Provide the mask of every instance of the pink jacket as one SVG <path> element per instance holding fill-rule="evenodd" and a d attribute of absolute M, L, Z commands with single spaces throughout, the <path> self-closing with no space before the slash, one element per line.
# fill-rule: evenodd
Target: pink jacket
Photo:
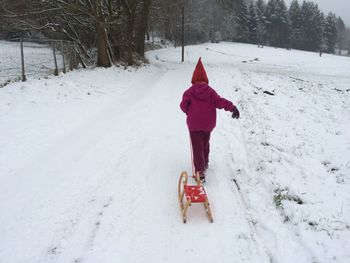
<path fill-rule="evenodd" d="M 219 96 L 214 89 L 211 88 L 208 84 L 204 83 L 194 83 L 189 89 L 184 92 L 180 107 L 187 116 L 187 124 L 190 131 L 211 131 L 215 128 L 216 124 L 216 109 L 223 109 L 227 111 L 232 111 L 234 107 L 233 103 Z"/>

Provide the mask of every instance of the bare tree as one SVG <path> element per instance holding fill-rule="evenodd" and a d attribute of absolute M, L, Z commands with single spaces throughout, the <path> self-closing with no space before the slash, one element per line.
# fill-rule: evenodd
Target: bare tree
<path fill-rule="evenodd" d="M 145 37 L 148 27 L 149 13 L 152 0 L 142 0 L 142 8 L 140 17 L 139 21 L 135 38 L 136 38 L 135 45 L 135 49 L 138 54 L 143 57 L 144 56 L 145 48 Z"/>
<path fill-rule="evenodd" d="M 112 66 L 112 55 L 110 52 L 108 36 L 106 26 L 106 21 L 108 16 L 112 15 L 112 0 L 77 0 L 73 1 L 65 0 L 58 0 L 54 1 L 49 1 L 54 5 L 63 8 L 62 16 L 67 23 L 71 30 L 69 31 L 74 31 L 74 27 L 72 23 L 70 23 L 72 20 L 77 19 L 81 22 L 80 17 L 87 17 L 89 20 L 85 20 L 90 26 L 94 26 L 95 36 L 97 51 L 97 66 L 108 67 Z M 72 11 L 72 15 L 70 20 L 66 14 L 71 14 Z M 67 29 L 63 32 L 67 34 Z"/>
<path fill-rule="evenodd" d="M 112 20 L 116 13 L 119 1 L 107 0 L 33 0 L 29 1 L 13 0 L 1 0 L 1 8 L 9 20 L 12 19 L 23 28 L 35 30 L 42 32 L 50 36 L 63 37 L 67 39 L 76 41 L 81 52 L 85 57 L 90 57 L 84 46 L 91 44 L 91 40 L 95 38 L 95 43 L 97 50 L 97 59 L 96 63 L 98 66 L 109 67 L 112 65 L 107 29 L 107 19 Z M 94 34 L 94 38 L 89 34 Z"/>
<path fill-rule="evenodd" d="M 135 21 L 136 11 L 138 6 L 140 2 L 140 0 L 121 0 L 121 2 L 123 6 L 125 14 L 127 18 L 127 41 L 128 61 L 128 65 L 133 65 L 133 58 L 132 54 L 133 48 L 133 37 L 135 26 Z"/>

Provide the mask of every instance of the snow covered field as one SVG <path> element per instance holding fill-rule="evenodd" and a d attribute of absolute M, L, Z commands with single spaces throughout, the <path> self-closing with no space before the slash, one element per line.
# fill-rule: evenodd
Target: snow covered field
<path fill-rule="evenodd" d="M 27 77 L 31 76 L 40 77 L 44 77 L 54 73 L 55 66 L 54 63 L 53 51 L 49 44 L 40 44 L 29 42 L 24 41 L 23 44 L 24 59 L 25 65 L 25 73 Z M 21 78 L 22 74 L 21 63 L 21 55 L 20 42 L 12 42 L 0 40 L 0 86 L 9 81 L 17 80 Z M 62 68 L 62 57 L 61 53 L 57 49 L 56 53 L 56 57 L 59 70 Z"/>
<path fill-rule="evenodd" d="M 118 68 L 81 70 L 43 80 L 30 80 L 24 83 L 15 83 L 0 89 L 0 263 L 63 262 L 79 263 L 114 262 L 266 262 L 350 263 L 350 58 L 279 49 L 231 43 L 222 43 L 186 47 L 185 64 L 178 63 L 181 50 L 172 48 L 148 52 L 150 65 L 139 69 L 122 70 Z M 210 83 L 222 96 L 233 101 L 241 111 L 241 120 L 232 120 L 228 112 L 218 111 L 218 125 L 212 134 L 210 162 L 206 185 L 215 221 L 210 224 L 202 207 L 194 205 L 189 209 L 187 225 L 182 223 L 177 197 L 177 181 L 182 170 L 191 171 L 189 143 L 185 117 L 178 107 L 183 92 L 189 85 L 193 70 L 200 55 L 206 68 Z"/>

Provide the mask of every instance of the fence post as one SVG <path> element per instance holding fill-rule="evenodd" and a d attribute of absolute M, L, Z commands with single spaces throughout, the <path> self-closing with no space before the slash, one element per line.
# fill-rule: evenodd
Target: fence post
<path fill-rule="evenodd" d="M 64 44 L 62 40 L 61 41 L 61 51 L 62 55 L 63 69 L 63 73 L 66 73 L 66 66 L 65 59 Z"/>
<path fill-rule="evenodd" d="M 53 40 L 52 43 L 53 53 L 55 66 L 54 75 L 58 76 L 58 69 L 56 55 L 55 48 L 55 44 Z"/>
<path fill-rule="evenodd" d="M 24 58 L 23 45 L 23 41 L 21 37 L 20 39 L 20 43 L 21 55 L 21 59 L 22 75 L 22 81 L 26 81 L 25 71 L 24 62 Z"/>
<path fill-rule="evenodd" d="M 69 42 L 69 45 L 67 45 L 68 55 L 68 67 L 70 71 L 74 69 L 73 65 L 74 61 L 73 58 L 74 60 L 73 56 L 74 52 L 74 48 L 72 48 L 72 43 Z"/>

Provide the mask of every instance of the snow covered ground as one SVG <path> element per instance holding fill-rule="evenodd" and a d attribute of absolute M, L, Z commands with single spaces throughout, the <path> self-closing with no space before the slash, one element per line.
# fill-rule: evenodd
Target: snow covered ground
<path fill-rule="evenodd" d="M 288 262 L 350 263 L 350 58 L 279 49 L 231 43 L 222 43 L 186 47 L 185 63 L 179 63 L 181 49 L 170 48 L 149 52 L 150 65 L 142 68 L 123 70 L 119 68 L 82 70 L 42 80 L 30 80 L 24 83 L 15 83 L 0 89 L 0 263 L 63 262 L 79 263 L 112 262 Z M 241 111 L 241 120 L 232 120 L 229 113 L 222 111 L 218 112 L 218 124 L 212 135 L 210 162 L 206 186 L 215 222 L 210 225 L 202 206 L 194 205 L 189 209 L 187 225 L 182 223 L 177 198 L 177 183 L 181 170 L 191 171 L 190 147 L 184 115 L 178 107 L 183 92 L 189 85 L 193 70 L 200 55 L 209 75 L 210 84 L 223 96 L 233 101 Z"/>
<path fill-rule="evenodd" d="M 50 45 L 50 43 L 46 44 L 40 44 L 31 42 L 23 41 L 23 47 L 24 57 L 25 73 L 27 77 L 31 76 L 40 77 L 45 77 L 54 73 L 55 66 L 54 61 L 53 51 Z M 10 82 L 21 79 L 22 74 L 21 63 L 21 55 L 20 42 L 12 42 L 0 40 L 0 87 L 5 83 Z M 58 49 L 56 52 L 56 56 L 58 67 L 60 71 L 63 67 L 62 55 Z"/>

